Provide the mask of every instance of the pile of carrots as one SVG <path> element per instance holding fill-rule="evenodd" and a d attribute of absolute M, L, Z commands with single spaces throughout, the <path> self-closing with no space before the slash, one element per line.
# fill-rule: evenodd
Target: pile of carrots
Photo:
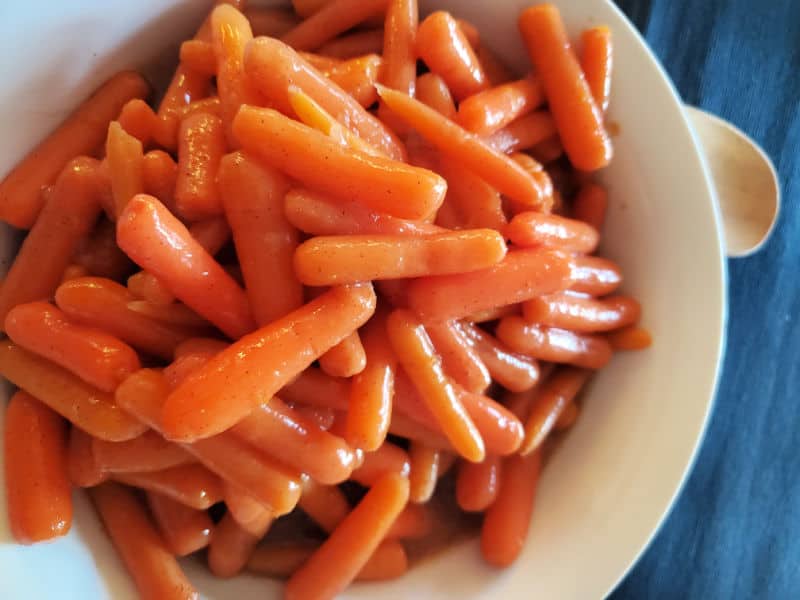
<path fill-rule="evenodd" d="M 295 11 L 244 7 L 242 1 L 218 2 L 193 39 L 183 43 L 175 76 L 154 109 L 146 103 L 150 86 L 133 71 L 113 76 L 0 182 L 0 219 L 29 231 L 0 289 L 0 322 L 8 338 L 0 343 L 0 373 L 18 388 L 6 410 L 4 462 L 10 524 L 17 541 L 27 544 L 63 536 L 71 528 L 73 487 L 86 487 L 109 534 L 144 598 L 197 597 L 175 558 L 206 549 L 210 571 L 226 578 L 246 568 L 286 579 L 287 599 L 331 598 L 355 580 L 392 579 L 409 568 L 404 541 L 426 537 L 436 525 L 428 503 L 445 473 L 453 470 L 459 510 L 483 513 L 481 553 L 491 565 L 509 566 L 521 551 L 530 522 L 543 449 L 554 432 L 570 428 L 581 412 L 576 398 L 593 372 L 607 364 L 615 351 L 649 346 L 636 299 L 614 294 L 623 279 L 618 265 L 595 255 L 607 205 L 606 191 L 589 178 L 611 160 L 611 143 L 605 127 L 612 63 L 610 31 L 602 26 L 583 32 L 580 61 L 571 48 L 557 9 L 544 3 L 521 12 L 518 25 L 534 69 L 519 79 L 484 45 L 475 26 L 438 11 L 420 20 L 416 0 L 294 0 Z M 274 522 L 301 513 L 315 523 L 318 534 L 276 542 L 268 533 Z"/>

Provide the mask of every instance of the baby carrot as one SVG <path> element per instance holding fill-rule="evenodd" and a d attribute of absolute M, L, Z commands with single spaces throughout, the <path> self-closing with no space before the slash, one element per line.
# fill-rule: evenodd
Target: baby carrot
<path fill-rule="evenodd" d="M 606 365 L 612 357 L 612 348 L 605 338 L 595 335 L 580 334 L 567 330 L 529 323 L 519 316 L 507 316 L 499 322 L 496 333 L 499 339 L 505 343 L 512 349 L 535 358 L 552 362 L 565 363 L 590 369 L 598 369 Z"/>
<path fill-rule="evenodd" d="M 572 272 L 572 282 L 569 288 L 572 291 L 598 296 L 602 296 L 613 292 L 622 284 L 622 275 L 620 267 L 614 262 L 604 258 L 592 256 L 575 256 Z"/>
<path fill-rule="evenodd" d="M 383 62 L 380 77 L 380 82 L 387 87 L 414 96 L 416 79 L 416 37 L 419 17 L 418 0 L 389 0 L 384 29 L 382 54 Z"/>
<path fill-rule="evenodd" d="M 256 323 L 263 326 L 302 305 L 302 287 L 293 272 L 292 259 L 298 240 L 298 233 L 283 215 L 283 199 L 288 189 L 288 183 L 280 173 L 259 164 L 246 154 L 238 152 L 224 156 L 220 164 L 217 183 L 227 218 L 233 232 L 237 255 L 245 282 L 245 288 Z"/>
<path fill-rule="evenodd" d="M 67 454 L 68 471 L 70 482 L 76 487 L 93 487 L 106 479 L 106 474 L 101 470 L 94 457 L 93 450 L 93 437 L 73 425 L 70 430 L 69 443 Z"/>
<path fill-rule="evenodd" d="M 170 394 L 164 407 L 162 416 L 164 428 L 169 438 L 184 441 L 190 441 L 223 431 L 240 420 L 264 399 L 268 399 L 327 350 L 364 323 L 375 310 L 376 297 L 370 285 L 335 287 L 311 302 L 236 342 L 213 358 L 201 369 Z M 235 386 L 228 385 L 233 381 L 237 382 Z"/>
<path fill-rule="evenodd" d="M 607 337 L 609 342 L 615 350 L 629 351 L 630 350 L 641 350 L 647 348 L 652 345 L 652 336 L 648 330 L 634 325 L 609 333 Z"/>
<path fill-rule="evenodd" d="M 281 8 L 276 8 L 255 6 L 253 7 L 247 7 L 243 12 L 250 23 L 254 36 L 262 36 L 279 37 L 287 32 L 297 25 L 298 21 L 297 17 L 289 10 Z"/>
<path fill-rule="evenodd" d="M 541 85 L 534 76 L 529 77 L 493 87 L 474 94 L 459 103 L 457 120 L 462 127 L 480 136 L 488 136 L 508 125 L 515 120 L 531 112 L 542 104 L 544 100 L 544 96 Z"/>
<path fill-rule="evenodd" d="M 424 320 L 458 319 L 478 311 L 502 305 L 513 304 L 535 296 L 563 290 L 570 284 L 571 258 L 561 251 L 530 249 L 509 252 L 501 262 L 489 268 L 474 272 L 420 278 L 409 284 L 408 295 L 409 304 Z"/>
<path fill-rule="evenodd" d="M 523 315 L 527 321 L 582 333 L 609 331 L 630 325 L 638 321 L 641 314 L 641 305 L 630 296 L 616 296 L 599 299 L 581 296 L 568 292 L 564 292 L 530 299 L 523 304 Z"/>
<path fill-rule="evenodd" d="M 331 0 L 312 15 L 282 36 L 282 41 L 288 45 L 299 50 L 315 50 L 328 41 L 372 16 L 380 13 L 386 8 L 387 0 Z"/>
<path fill-rule="evenodd" d="M 317 12 L 326 4 L 331 0 L 291 0 L 292 7 L 297 16 L 303 19 L 305 19 Z"/>
<path fill-rule="evenodd" d="M 334 485 L 322 485 L 309 478 L 303 482 L 303 491 L 298 504 L 299 508 L 313 520 L 325 531 L 329 533 L 335 530 L 338 525 L 344 520 L 351 510 L 349 503 L 340 488 Z"/>
<path fill-rule="evenodd" d="M 542 199 L 542 194 L 535 181 L 518 165 L 508 157 L 492 149 L 479 138 L 420 102 L 393 90 L 378 85 L 378 91 L 381 98 L 394 113 L 414 129 L 443 154 L 461 163 L 501 192 L 523 205 L 535 207 L 539 205 Z"/>
<path fill-rule="evenodd" d="M 454 381 L 469 391 L 481 393 L 485 391 L 491 383 L 491 375 L 470 341 L 454 321 L 441 321 L 426 324 L 426 328 L 436 350 L 441 357 L 444 371 Z"/>
<path fill-rule="evenodd" d="M 489 564 L 499 567 L 507 566 L 515 561 L 522 549 L 526 540 L 532 513 L 541 464 L 541 453 L 537 452 L 524 457 L 516 455 L 504 459 L 499 490 L 496 499 L 486 511 L 481 532 L 481 549 L 483 557 Z"/>
<path fill-rule="evenodd" d="M 584 31 L 581 36 L 582 48 L 580 63 L 587 83 L 597 106 L 602 113 L 606 112 L 609 104 L 611 85 L 611 77 L 613 65 L 613 52 L 611 30 L 606 26 L 597 26 Z"/>
<path fill-rule="evenodd" d="M 101 330 L 71 323 L 62 311 L 47 302 L 34 302 L 17 306 L 8 313 L 5 322 L 5 329 L 10 338 L 21 347 L 54 362 L 75 374 L 88 383 L 105 392 L 113 392 L 121 381 L 140 367 L 138 356 L 130 346 Z"/>
<path fill-rule="evenodd" d="M 140 436 L 124 442 L 109 442 L 97 439 L 93 440 L 92 451 L 95 463 L 101 471 L 112 473 L 149 472 L 159 471 L 177 466 L 195 462 L 194 458 L 179 446 L 166 440 L 159 433 L 149 430 Z"/>
<path fill-rule="evenodd" d="M 510 153 L 530 149 L 557 134 L 555 121 L 547 110 L 539 110 L 519 118 L 485 138 L 484 142 L 495 151 L 503 153 Z"/>
<path fill-rule="evenodd" d="M 365 453 L 363 464 L 352 472 L 351 479 L 366 487 L 370 487 L 387 474 L 393 474 L 408 477 L 410 470 L 410 463 L 408 453 L 398 446 L 389 442 L 384 442 L 376 451 Z"/>
<path fill-rule="evenodd" d="M 427 537 L 431 532 L 434 526 L 434 517 L 429 505 L 421 504 L 408 504 L 400 513 L 387 534 L 386 539 L 417 539 Z"/>
<path fill-rule="evenodd" d="M 131 199 L 119 219 L 117 229 L 118 244 L 135 262 L 158 277 L 173 294 L 232 338 L 237 339 L 254 328 L 248 301 L 244 292 L 238 285 L 189 233 L 185 226 L 175 217 L 155 198 L 142 194 Z"/>
<path fill-rule="evenodd" d="M 176 501 L 193 508 L 203 510 L 222 500 L 223 495 L 221 480 L 202 465 L 194 463 L 181 465 L 159 471 L 149 472 L 138 472 L 116 473 L 112 474 L 112 478 L 125 484 L 162 494 Z"/>
<path fill-rule="evenodd" d="M 522 354 L 514 353 L 501 342 L 485 331 L 473 325 L 461 322 L 459 327 L 474 345 L 476 352 L 487 368 L 493 379 L 502 386 L 510 391 L 519 392 L 527 390 L 536 385 L 540 379 L 540 370 L 537 361 Z"/>
<path fill-rule="evenodd" d="M 274 520 L 274 516 L 271 510 L 240 487 L 228 481 L 224 481 L 225 504 L 233 519 L 245 530 L 255 536 L 259 536 Z"/>
<path fill-rule="evenodd" d="M 515 415 L 498 403 L 486 396 L 458 389 L 458 396 L 465 410 L 474 423 L 482 438 L 488 453 L 503 456 L 511 454 L 517 451 L 523 439 L 523 430 L 522 425 Z"/>
<path fill-rule="evenodd" d="M 288 99 L 289 87 L 295 86 L 307 94 L 327 112 L 334 116 L 346 127 L 365 141 L 395 160 L 403 160 L 405 156 L 404 148 L 398 138 L 378 119 L 362 107 L 359 103 L 301 57 L 290 47 L 277 40 L 269 38 L 258 38 L 249 43 L 245 52 L 245 69 L 260 92 L 286 114 L 292 114 Z"/>
<path fill-rule="evenodd" d="M 89 233 L 100 212 L 99 197 L 103 178 L 97 161 L 85 157 L 73 160 L 64 169 L 57 179 L 51 199 L 42 209 L 34 225 L 23 242 L 0 288 L 0 322 L 4 321 L 9 310 L 17 304 L 51 297 L 60 282 L 65 269 L 69 265 L 80 240 Z"/>
<path fill-rule="evenodd" d="M 126 287 L 131 294 L 137 298 L 153 304 L 166 305 L 172 304 L 175 300 L 174 296 L 153 274 L 146 271 L 140 271 L 128 278 Z"/>
<path fill-rule="evenodd" d="M 517 77 L 512 69 L 485 44 L 479 44 L 475 51 L 479 61 L 486 76 L 490 83 L 495 86 L 513 81 Z"/>
<path fill-rule="evenodd" d="M 430 72 L 422 75 L 417 78 L 416 83 L 415 97 L 421 102 L 451 120 L 455 119 L 457 114 L 455 104 L 451 93 L 445 82 L 439 75 Z"/>
<path fill-rule="evenodd" d="M 366 355 L 358 332 L 356 330 L 322 355 L 319 359 L 319 363 L 322 370 L 329 375 L 337 377 L 351 377 L 358 374 L 363 371 L 366 365 Z"/>
<path fill-rule="evenodd" d="M 409 498 L 410 502 L 421 504 L 429 501 L 435 490 L 438 479 L 440 452 L 417 442 L 411 442 L 408 449 L 410 462 L 409 483 Z"/>
<path fill-rule="evenodd" d="M 209 358 L 228 347 L 229 343 L 219 339 L 196 337 L 190 338 L 180 343 L 174 350 L 174 356 L 176 359 L 189 354 L 203 353 Z"/>
<path fill-rule="evenodd" d="M 320 46 L 318 50 L 318 55 L 339 60 L 346 60 L 369 54 L 379 54 L 383 51 L 384 33 L 384 29 L 370 29 L 372 30 L 357 31 L 347 35 L 340 36 Z"/>
<path fill-rule="evenodd" d="M 115 224 L 106 218 L 102 218 L 88 238 L 84 238 L 79 244 L 73 256 L 73 261 L 87 269 L 89 275 L 117 280 L 126 277 L 133 270 L 134 266 L 130 260 L 116 245 L 116 237 Z"/>
<path fill-rule="evenodd" d="M 326 76 L 357 101 L 362 107 L 369 107 L 377 101 L 377 93 L 375 89 L 375 85 L 382 62 L 381 57 L 373 53 L 351 59 L 335 65 L 326 71 Z"/>
<path fill-rule="evenodd" d="M 217 65 L 213 47 L 211 43 L 206 41 L 195 39 L 190 39 L 181 43 L 179 54 L 180 63 L 197 73 L 211 77 L 217 76 Z"/>
<path fill-rule="evenodd" d="M 579 64 L 572 50 L 558 9 L 553 4 L 543 4 L 527 8 L 519 17 L 519 27 L 531 60 L 540 79 L 567 155 L 575 166 L 582 170 L 591 171 L 607 166 L 612 155 L 611 142 L 603 126 L 602 113 L 595 101 Z"/>
<path fill-rule="evenodd" d="M 290 578 L 286 585 L 285 596 L 287 600 L 301 599 L 308 600 L 330 598 L 343 591 L 364 566 L 381 542 L 408 500 L 409 487 L 407 478 L 394 474 L 387 474 L 377 481 L 362 500 L 329 537 Z"/>
<path fill-rule="evenodd" d="M 151 513 L 167 546 L 174 556 L 186 556 L 208 546 L 214 526 L 207 512 L 188 507 L 164 495 L 153 492 L 147 492 L 147 502 Z"/>
<path fill-rule="evenodd" d="M 260 535 L 255 535 L 238 524 L 229 512 L 216 526 L 208 550 L 208 565 L 212 573 L 218 577 L 229 578 L 237 574 L 245 567 L 259 540 L 271 526 L 271 522 L 266 525 Z"/>
<path fill-rule="evenodd" d="M 83 266 L 79 264 L 71 264 L 65 269 L 61 279 L 61 283 L 74 279 L 84 277 L 89 275 L 88 270 Z"/>
<path fill-rule="evenodd" d="M 68 443 L 66 424 L 60 416 L 24 391 L 17 391 L 11 399 L 5 411 L 4 441 L 5 484 L 8 516 L 11 532 L 17 543 L 30 544 L 65 535 L 70 531 L 72 520 L 72 499 L 66 459 Z"/>
<path fill-rule="evenodd" d="M 438 11 L 431 14 L 420 23 L 416 38 L 416 46 L 417 54 L 433 72 L 441 76 L 455 97 L 459 101 L 487 88 L 489 83 L 473 50 L 460 27 L 451 14 L 443 11 Z"/>
<path fill-rule="evenodd" d="M 455 19 L 458 28 L 463 34 L 465 39 L 473 51 L 479 47 L 480 43 L 480 33 L 474 24 L 464 19 Z"/>
<path fill-rule="evenodd" d="M 121 110 L 117 119 L 124 131 L 139 140 L 143 145 L 147 145 L 151 141 L 154 129 L 157 125 L 157 119 L 155 114 L 151 107 L 143 100 L 139 98 L 134 98 L 125 103 Z"/>
<path fill-rule="evenodd" d="M 178 211 L 192 220 L 197 220 L 222 214 L 222 207 L 216 187 L 216 179 L 219 163 L 226 150 L 225 134 L 222 120 L 218 117 L 204 113 L 199 113 L 186 118 L 181 122 L 179 134 L 178 167 L 174 197 Z"/>
<path fill-rule="evenodd" d="M 580 408 L 577 403 L 573 401 L 568 403 L 557 419 L 554 426 L 555 431 L 564 431 L 570 429 L 575 423 L 580 414 Z"/>
<path fill-rule="evenodd" d="M 409 310 L 397 309 L 387 319 L 387 331 L 390 342 L 400 363 L 421 395 L 427 407 L 433 414 L 440 427 L 459 454 L 474 462 L 480 462 L 485 454 L 485 447 L 481 436 L 464 407 L 454 387 L 443 371 L 440 357 L 436 354 L 431 341 L 424 327 Z"/>
<path fill-rule="evenodd" d="M 91 489 L 90 495 L 95 506 L 116 549 L 134 580 L 137 588 L 143 598 L 157 598 L 165 600 L 195 600 L 199 596 L 182 571 L 178 563 L 149 518 L 144 508 L 133 492 L 116 483 L 106 483 Z"/>
<path fill-rule="evenodd" d="M 529 211 L 525 211 L 514 216 L 505 230 L 505 235 L 513 244 L 524 247 L 543 246 L 562 249 L 568 251 L 582 253 L 592 253 L 596 248 L 599 241 L 599 234 L 592 226 L 577 220 L 555 215 L 550 215 Z"/>
<path fill-rule="evenodd" d="M 301 372 L 299 376 L 280 390 L 281 396 L 285 401 L 303 405 L 308 405 L 342 411 L 348 411 L 350 392 L 350 381 L 329 376 L 313 366 Z"/>
<path fill-rule="evenodd" d="M 142 142 L 124 130 L 118 121 L 114 121 L 109 125 L 106 143 L 106 161 L 110 180 L 113 204 L 112 218 L 116 218 L 121 212 L 129 200 L 135 195 L 144 191 L 143 167 L 143 153 Z"/>
<path fill-rule="evenodd" d="M 598 231 L 601 231 L 604 223 L 608 204 L 608 196 L 605 188 L 597 184 L 591 183 L 587 183 L 581 187 L 572 204 L 572 217 L 588 224 Z"/>
<path fill-rule="evenodd" d="M 502 459 L 495 455 L 488 455 L 482 463 L 471 463 L 467 461 L 460 461 L 456 481 L 456 497 L 459 507 L 463 510 L 469 512 L 483 512 L 493 503 L 497 496 L 502 475 Z"/>
<path fill-rule="evenodd" d="M 185 107 L 195 101 L 207 97 L 210 89 L 210 76 L 204 73 L 193 70 L 186 65 L 179 64 L 167 89 L 158 107 L 157 114 L 159 121 L 154 132 L 154 136 L 158 144 L 169 151 L 175 150 L 178 144 L 178 131 Z M 207 39 L 201 41 L 211 41 Z"/>
<path fill-rule="evenodd" d="M 423 218 L 433 213 L 443 201 L 446 185 L 444 180 L 433 172 L 355 150 L 348 150 L 321 133 L 288 118 L 274 110 L 243 107 L 234 121 L 234 133 L 246 151 L 313 188 L 344 198 L 358 201 L 378 211 L 405 218 Z M 315 152 L 310 154 L 302 149 L 315 146 Z M 349 173 L 345 179 L 339 175 L 343 172 Z"/>
<path fill-rule="evenodd" d="M 202 113 L 211 115 L 222 118 L 222 110 L 219 96 L 211 96 L 201 99 L 195 100 L 180 109 L 179 113 L 181 120 L 193 115 Z M 211 52 L 213 56 L 213 50 L 207 42 L 207 47 Z"/>
<path fill-rule="evenodd" d="M 337 58 L 322 55 L 317 53 L 305 52 L 300 52 L 297 54 L 309 64 L 320 71 L 324 74 L 330 69 L 342 62 L 342 60 Z"/>
<path fill-rule="evenodd" d="M 0 184 L 0 219 L 20 228 L 31 228 L 42 207 L 41 189 L 54 181 L 71 159 L 79 155 L 93 153 L 106 137 L 109 123 L 116 118 L 124 104 L 132 98 L 143 98 L 149 93 L 149 86 L 139 74 L 129 71 L 124 71 L 112 77 L 99 88 L 83 103 L 52 133 L 46 138 L 6 175 Z M 40 266 L 46 262 L 41 259 Z"/>
<path fill-rule="evenodd" d="M 448 183 L 446 202 L 452 205 L 458 217 L 460 228 L 488 228 L 502 231 L 506 226 L 507 222 L 502 203 L 501 197 L 497 190 L 480 177 L 456 161 L 443 158 L 439 161 L 439 171 Z"/>

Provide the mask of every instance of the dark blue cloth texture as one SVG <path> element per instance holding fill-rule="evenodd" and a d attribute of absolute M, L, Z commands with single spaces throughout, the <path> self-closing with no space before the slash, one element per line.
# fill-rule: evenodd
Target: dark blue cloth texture
<path fill-rule="evenodd" d="M 692 474 L 665 524 L 639 563 L 611 596 L 613 600 L 687 599 L 800 599 L 800 405 L 795 394 L 800 388 L 800 221 L 797 193 L 800 185 L 800 0 L 616 0 L 658 55 L 685 101 L 715 113 L 735 124 L 763 146 L 778 167 L 783 193 L 783 209 L 777 229 L 765 249 L 750 258 L 729 260 L 729 321 L 727 353 L 715 407 L 706 436 Z"/>

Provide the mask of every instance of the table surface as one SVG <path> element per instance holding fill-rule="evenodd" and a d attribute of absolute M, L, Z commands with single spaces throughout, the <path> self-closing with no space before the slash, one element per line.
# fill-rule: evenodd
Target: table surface
<path fill-rule="evenodd" d="M 800 225 L 797 196 L 800 168 L 800 0 L 616 0 L 658 55 L 685 101 L 711 111 L 736 124 L 763 146 L 778 168 L 783 194 L 782 216 L 770 242 L 754 257 L 729 260 L 729 323 L 727 352 L 714 412 L 692 474 L 666 522 L 641 560 L 611 596 L 612 600 L 643 599 L 800 599 L 800 406 L 790 390 L 800 390 L 800 280 Z"/>

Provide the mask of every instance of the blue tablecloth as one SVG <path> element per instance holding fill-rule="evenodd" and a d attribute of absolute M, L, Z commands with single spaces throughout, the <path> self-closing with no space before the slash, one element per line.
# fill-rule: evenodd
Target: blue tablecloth
<path fill-rule="evenodd" d="M 796 395 L 800 385 L 800 219 L 797 195 L 800 175 L 800 0 L 617 0 L 659 57 L 685 100 L 730 120 L 761 143 L 778 167 L 783 191 L 783 210 L 778 227 L 768 245 L 752 258 L 729 260 L 729 330 L 727 354 L 714 413 L 695 468 L 675 507 L 648 551 L 612 596 L 613 600 L 636 599 L 800 599 L 800 404 Z"/>

